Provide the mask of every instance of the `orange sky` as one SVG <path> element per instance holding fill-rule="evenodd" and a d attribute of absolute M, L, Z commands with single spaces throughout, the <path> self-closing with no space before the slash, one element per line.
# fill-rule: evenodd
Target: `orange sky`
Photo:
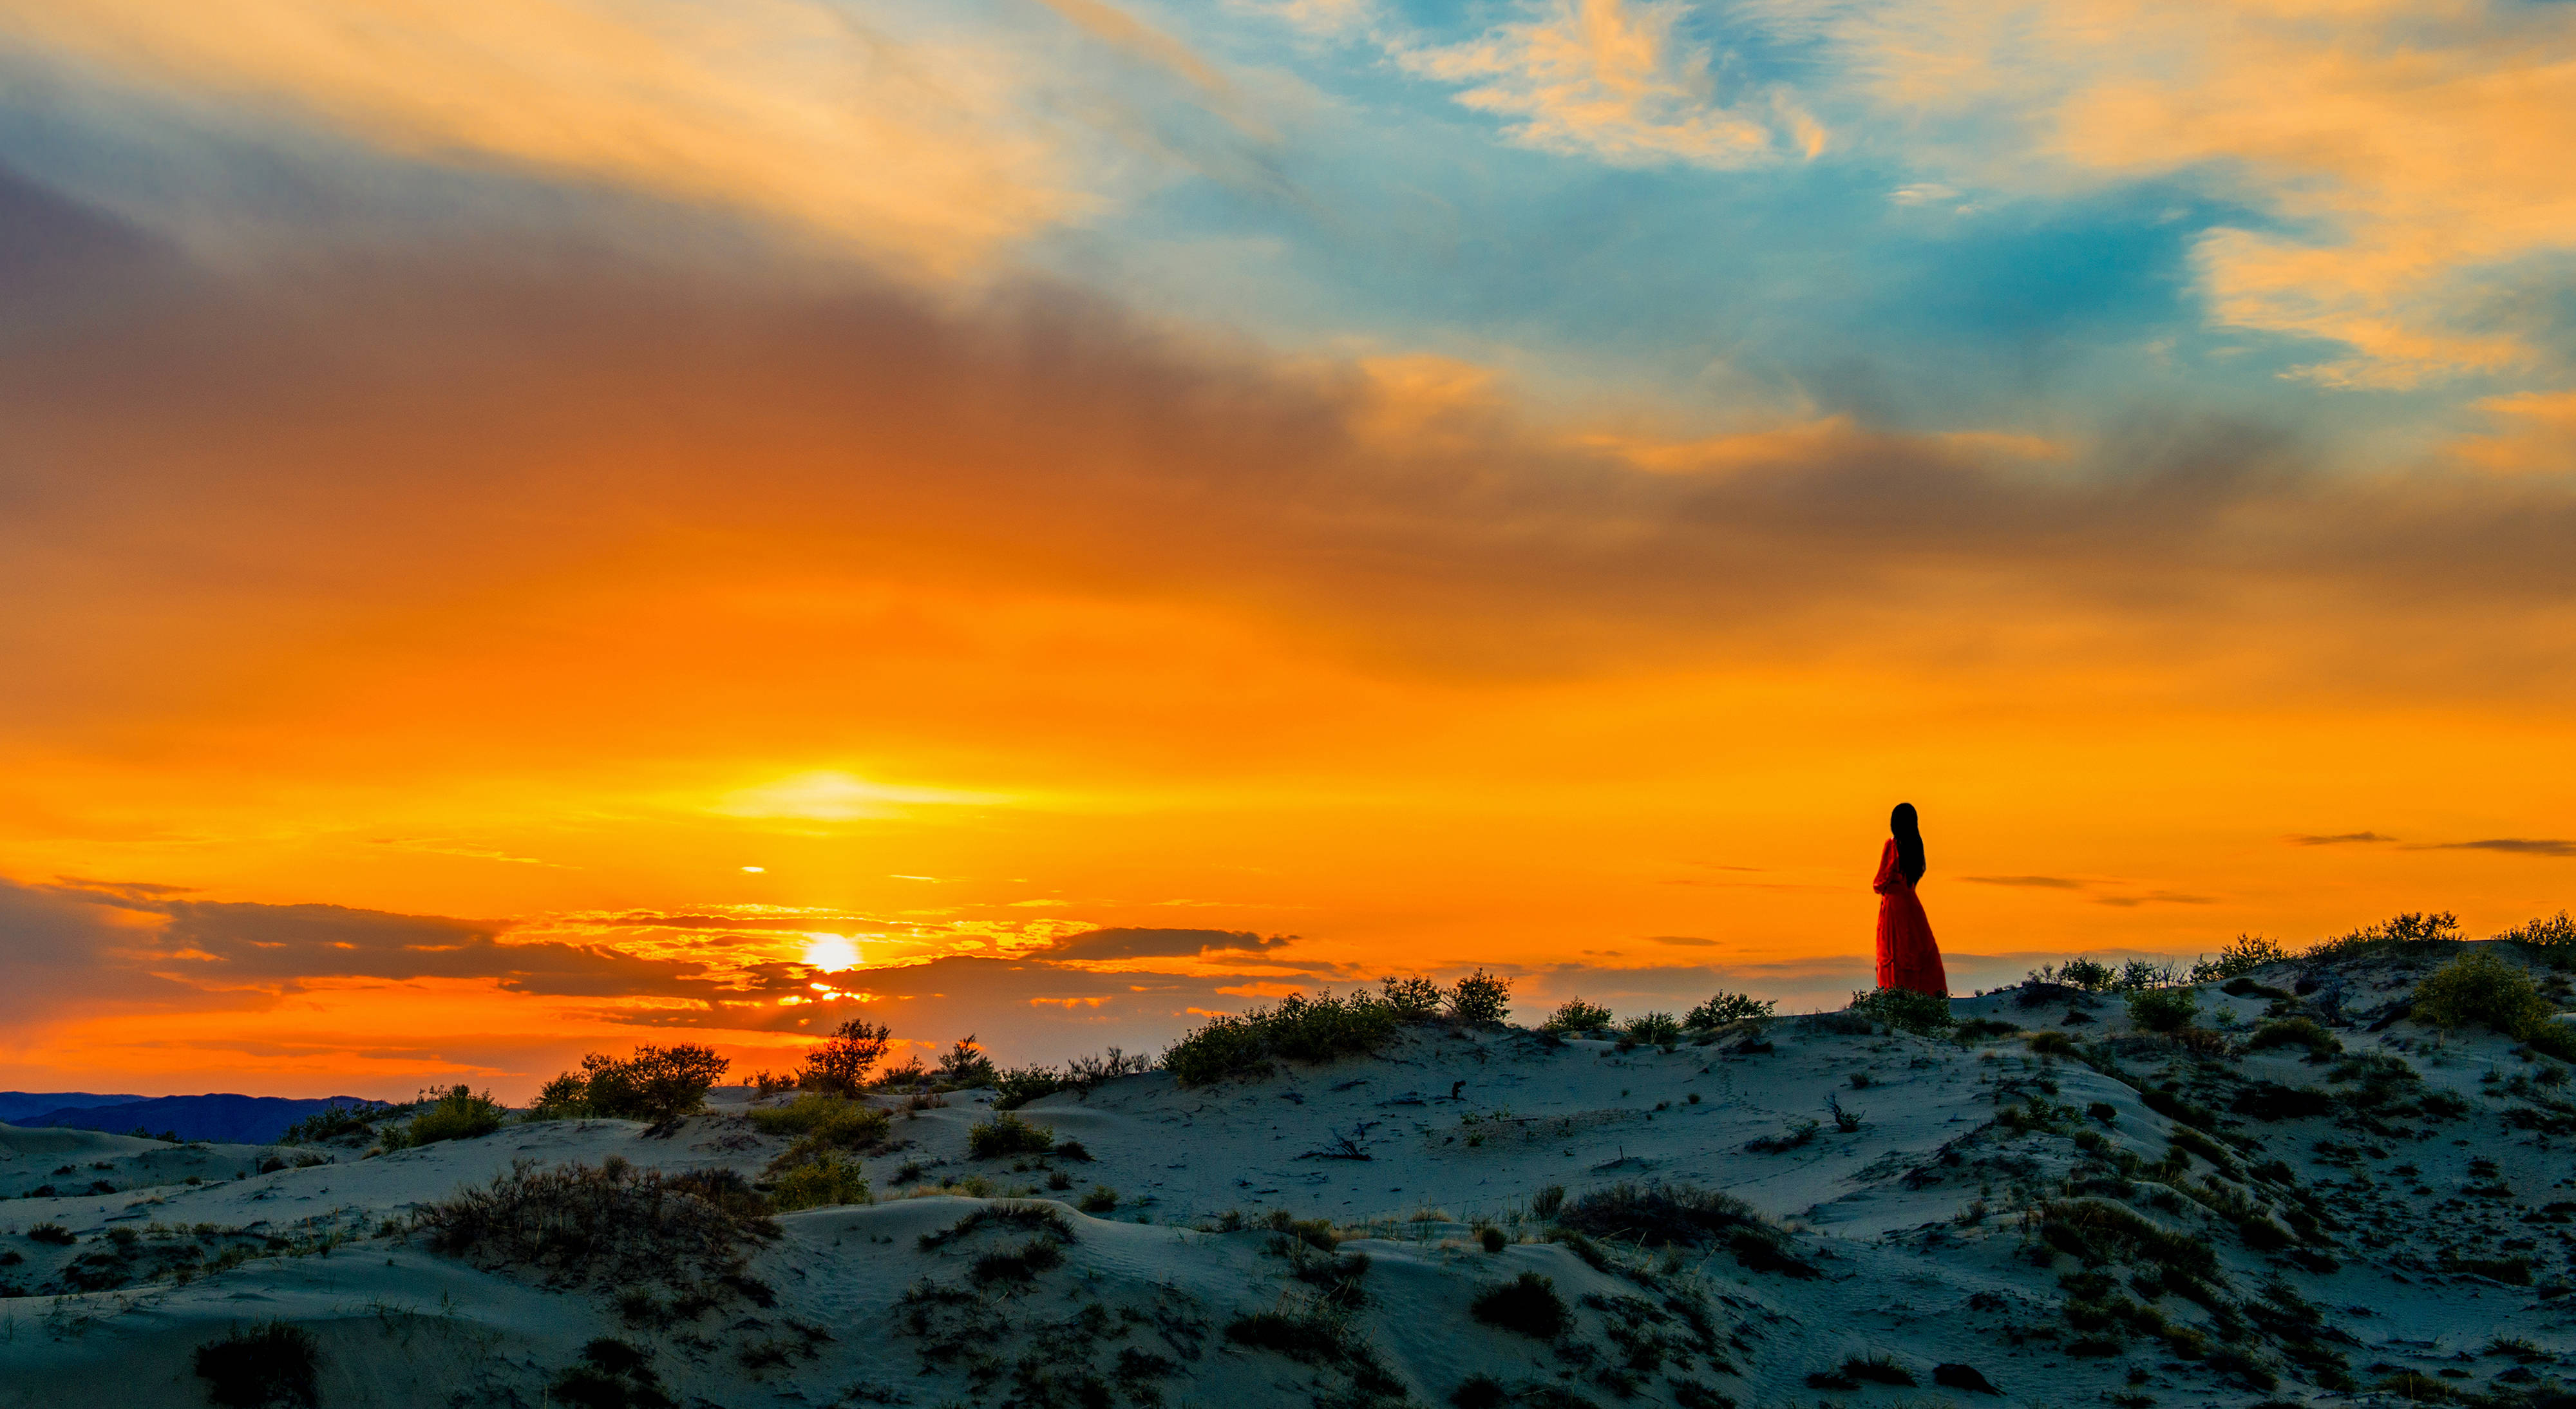
<path fill-rule="evenodd" d="M 1873 861 L 1894 801 L 1923 810 L 1930 912 L 1962 988 L 2075 952 L 2195 955 L 2247 930 L 2299 942 L 2411 909 L 2451 909 L 2480 934 L 2572 903 L 2576 601 L 2562 329 L 2510 306 L 2566 232 L 2519 218 L 2505 175 L 2440 153 L 2564 120 L 2545 71 L 2520 89 L 2473 81 L 2509 24 L 2461 12 L 2398 55 L 2390 16 L 2265 10 L 2210 47 L 2157 17 L 2129 55 L 2073 21 L 2000 41 L 2015 6 L 1958 3 L 1853 21 L 1835 83 L 1759 101 L 1694 88 L 1675 11 L 1588 5 L 1652 71 L 1606 108 L 1554 13 L 1400 55 L 1424 134 L 1487 143 L 1530 231 L 1614 197 L 1633 224 L 1768 180 L 1785 224 L 1724 235 L 1808 302 L 1742 314 L 1799 353 L 1709 347 L 1623 303 L 1606 350 L 1581 296 L 1478 313 L 1493 289 L 1374 279 L 1369 257 L 1299 224 L 1345 176 L 1311 49 L 1237 50 L 1167 10 L 1084 7 L 1055 59 L 992 35 L 902 30 L 913 64 L 839 109 L 809 5 L 742 6 L 720 35 L 665 4 L 455 8 L 391 53 L 302 0 L 261 0 L 269 29 L 211 28 L 154 4 L 0 5 L 0 48 L 98 87 L 91 147 L 0 124 L 1 293 L 0 941 L 22 979 L 1 1003 L 0 1086 L 395 1096 L 462 1079 L 520 1098 L 583 1051 L 686 1036 L 780 1067 L 815 1026 L 863 1010 L 930 1044 L 975 1032 L 1008 1061 L 1160 1045 L 1198 1013 L 1393 971 L 1514 973 L 1527 1017 L 1578 991 L 1633 1012 L 1732 987 L 1819 1005 L 1866 981 Z M 1891 272 L 1983 237 L 1908 231 L 1928 205 L 2022 209 L 2001 263 L 2053 219 L 2083 256 L 1997 314 Z M 1656 299 L 1701 275 L 1687 246 L 1569 269 L 1544 233 L 1510 284 Z M 2059 384 L 2017 359 L 2050 307 L 2101 304 L 2098 365 Z M 1880 243 L 1796 266 L 1824 208 L 1806 182 L 1867 187 Z M 2378 59 L 2253 81 L 2326 23 Z M 226 173 L 190 189 L 161 142 L 211 113 Z M 2140 228 L 2167 228 L 2153 308 L 2117 302 Z M 1189 191 L 1285 222 L 1267 236 L 1187 227 Z M 2409 92 L 2447 92 L 2439 132 L 2408 128 Z M 1908 167 L 1850 136 L 1916 132 Z M 1628 184 L 1560 189 L 1587 162 Z M 1415 217 L 1359 201 L 1354 225 Z"/>

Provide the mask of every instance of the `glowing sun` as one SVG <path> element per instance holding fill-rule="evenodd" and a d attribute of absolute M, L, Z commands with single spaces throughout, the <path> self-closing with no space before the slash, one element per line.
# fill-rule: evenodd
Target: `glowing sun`
<path fill-rule="evenodd" d="M 826 972 L 844 970 L 857 966 L 860 961 L 859 947 L 850 938 L 835 934 L 817 933 L 809 934 L 803 952 L 803 961 L 808 965 Z"/>

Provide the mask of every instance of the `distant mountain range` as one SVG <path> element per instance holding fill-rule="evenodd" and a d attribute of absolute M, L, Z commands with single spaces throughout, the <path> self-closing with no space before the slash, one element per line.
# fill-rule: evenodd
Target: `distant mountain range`
<path fill-rule="evenodd" d="M 78 1092 L 31 1093 L 27 1092 L 0 1092 L 0 1123 L 27 1124 L 25 1118 L 48 1113 L 129 1103 L 149 1099 L 136 1094 L 107 1095 Z"/>
<path fill-rule="evenodd" d="M 83 1093 L 0 1093 L 0 1121 L 25 1128 L 60 1127 L 128 1134 L 139 1129 L 154 1135 L 173 1133 L 184 1140 L 255 1144 L 273 1142 L 298 1120 L 330 1108 L 386 1104 L 355 1097 L 297 1099 L 226 1094 L 148 1098 L 133 1096 L 94 1096 Z"/>

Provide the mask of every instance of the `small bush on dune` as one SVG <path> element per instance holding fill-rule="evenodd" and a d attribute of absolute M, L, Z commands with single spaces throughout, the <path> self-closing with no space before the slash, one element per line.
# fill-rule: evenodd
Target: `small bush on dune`
<path fill-rule="evenodd" d="M 1490 1286 L 1471 1302 L 1471 1314 L 1480 1322 L 1542 1341 L 1552 1341 L 1566 1330 L 1572 1319 L 1568 1306 L 1555 1290 L 1551 1279 L 1535 1272 L 1521 1272 L 1514 1281 Z"/>
<path fill-rule="evenodd" d="M 676 1285 L 734 1271 L 748 1245 L 777 1235 L 775 1225 L 760 1217 L 723 1207 L 650 1169 L 640 1172 L 613 1156 L 597 1167 L 576 1163 L 541 1167 L 524 1159 L 486 1186 L 463 1189 L 414 1213 L 412 1228 L 429 1234 L 435 1250 L 484 1262 L 536 1268 L 564 1282 L 664 1280 Z"/>
<path fill-rule="evenodd" d="M 2511 1036 L 2519 1036 L 2550 1020 L 2555 1010 L 2529 974 L 2488 948 L 2463 953 L 2417 983 L 2414 1001 L 2414 1015 L 2443 1027 L 2482 1025 Z"/>
<path fill-rule="evenodd" d="M 2541 958 L 2553 962 L 2553 967 L 2564 967 L 2567 960 L 2576 957 L 2576 919 L 2571 919 L 2569 912 L 2562 910 L 2554 918 L 2537 918 L 2493 936 L 2497 940 L 2517 944 L 2538 952 Z"/>
<path fill-rule="evenodd" d="M 1493 975 L 1481 969 L 1474 974 L 1459 980 L 1450 990 L 1445 1013 L 1453 1021 L 1466 1026 L 1492 1027 L 1501 1025 L 1509 1013 L 1511 979 Z"/>
<path fill-rule="evenodd" d="M 2189 1026 L 2198 1013 L 2198 998 L 2195 991 L 2186 987 L 2144 988 L 2132 990 L 2126 995 L 2130 1020 L 2141 1030 L 2170 1033 Z"/>
<path fill-rule="evenodd" d="M 731 1063 L 707 1047 L 693 1043 L 668 1046 L 642 1045 L 624 1060 L 595 1053 L 582 1058 L 582 1071 L 564 1073 L 543 1088 L 529 1115 L 536 1119 L 579 1118 L 633 1119 L 663 1125 L 704 1108 L 706 1095 Z"/>
<path fill-rule="evenodd" d="M 331 1106 L 298 1120 L 283 1132 L 276 1143 L 283 1145 L 315 1145 L 341 1141 L 363 1140 L 373 1135 L 376 1121 L 391 1107 L 368 1105 Z"/>
<path fill-rule="evenodd" d="M 1615 1022 L 1614 1015 L 1606 1007 L 1591 1003 L 1577 996 L 1563 1003 L 1542 1026 L 1541 1030 L 1558 1034 L 1579 1036 L 1609 1030 Z"/>
<path fill-rule="evenodd" d="M 428 1104 L 405 1125 L 384 1130 L 381 1142 L 386 1149 L 416 1148 L 445 1141 L 476 1138 L 493 1133 L 503 1125 L 508 1112 L 487 1092 L 477 1094 L 461 1083 L 428 1099 Z"/>
<path fill-rule="evenodd" d="M 1683 1027 L 1695 1032 L 1711 1031 L 1738 1022 L 1772 1018 L 1776 1007 L 1776 1001 L 1756 999 L 1748 995 L 1729 992 L 1719 992 L 1690 1010 L 1683 1020 Z"/>
<path fill-rule="evenodd" d="M 2241 934 L 2226 945 L 2216 957 L 2204 956 L 2192 965 L 2189 974 L 2190 981 L 2197 983 L 2235 978 L 2273 964 L 2287 961 L 2291 957 L 2280 944 L 2264 936 Z"/>
<path fill-rule="evenodd" d="M 74 1244 L 77 1236 L 64 1226 L 53 1222 L 40 1222 L 28 1228 L 25 1235 L 28 1239 L 42 1244 L 64 1246 Z"/>
<path fill-rule="evenodd" d="M 1587 1192 L 1555 1217 L 1557 1226 L 1575 1233 L 1652 1247 L 1723 1244 L 1733 1252 L 1738 1262 L 1751 1270 L 1781 1272 L 1794 1277 L 1813 1277 L 1815 1270 L 1789 1253 L 1786 1235 L 1733 1196 L 1689 1186 L 1624 1182 Z"/>
<path fill-rule="evenodd" d="M 869 1072 L 883 1056 L 892 1038 L 891 1028 L 855 1017 L 842 1023 L 820 1044 L 809 1052 L 796 1080 L 804 1090 L 854 1097 L 866 1085 Z"/>
<path fill-rule="evenodd" d="M 1321 1063 L 1341 1056 L 1370 1054 L 1395 1034 L 1399 1024 L 1394 1009 L 1362 992 L 1343 999 L 1327 991 L 1316 999 L 1293 993 L 1272 1008 L 1256 1008 L 1238 1016 L 1220 1016 L 1180 1039 L 1164 1053 L 1163 1064 L 1181 1086 L 1194 1086 L 1230 1078 L 1247 1078 L 1267 1073 L 1278 1059 Z"/>
<path fill-rule="evenodd" d="M 2419 951 L 2428 946 L 2456 943 L 2465 938 L 2455 915 L 2448 912 L 2419 913 L 2406 911 L 2376 925 L 2358 928 L 2343 935 L 2319 941 L 2307 949 L 2302 957 L 2311 960 L 2340 960 L 2380 950 Z"/>
<path fill-rule="evenodd" d="M 1680 1041 L 1682 1034 L 1681 1025 L 1672 1014 L 1664 1012 L 1649 1012 L 1632 1019 L 1623 1027 L 1622 1036 L 1626 1042 L 1637 1045 L 1650 1045 L 1668 1047 Z"/>
<path fill-rule="evenodd" d="M 953 1090 L 996 1087 L 1000 1078 L 993 1062 L 978 1048 L 976 1037 L 970 1034 L 953 1045 L 950 1051 L 942 1056 L 936 1071 L 937 1083 Z"/>
<path fill-rule="evenodd" d="M 1871 1021 L 1897 1030 L 1923 1035 L 1932 1035 L 1956 1025 L 1947 999 L 1903 988 L 1883 988 L 1868 992 L 1854 991 L 1850 1011 Z"/>
<path fill-rule="evenodd" d="M 1066 1088 L 1067 1084 L 1062 1074 L 1053 1067 L 1033 1066 L 1006 1070 L 999 1073 L 993 1085 L 998 1094 L 994 1104 L 997 1110 L 1014 1110 L 1032 1101 Z"/>
<path fill-rule="evenodd" d="M 1002 1112 L 969 1128 L 968 1145 L 971 1157 L 981 1159 L 1050 1152 L 1054 1148 L 1055 1138 L 1052 1128 L 1032 1124 L 1015 1113 Z"/>
<path fill-rule="evenodd" d="M 844 1161 L 838 1154 L 823 1152 L 777 1176 L 770 1195 L 771 1205 L 781 1213 L 816 1207 L 872 1203 L 871 1189 L 857 1160 Z"/>
<path fill-rule="evenodd" d="M 887 1111 L 842 1096 L 808 1092 L 779 1107 L 751 1111 L 751 1123 L 764 1134 L 810 1140 L 820 1147 L 854 1151 L 868 1151 L 883 1145 L 890 1136 L 891 1119 Z"/>
<path fill-rule="evenodd" d="M 1446 999 L 1446 992 L 1433 980 L 1418 975 L 1402 978 L 1388 976 L 1381 979 L 1382 999 L 1393 1011 L 1400 1022 L 1414 1023 L 1431 1021 L 1441 1015 Z"/>
<path fill-rule="evenodd" d="M 252 1329 L 238 1331 L 196 1347 L 193 1357 L 194 1372 L 206 1381 L 209 1401 L 226 1409 L 269 1409 L 273 1406 L 317 1407 L 318 1343 L 309 1332 L 281 1320 Z"/>

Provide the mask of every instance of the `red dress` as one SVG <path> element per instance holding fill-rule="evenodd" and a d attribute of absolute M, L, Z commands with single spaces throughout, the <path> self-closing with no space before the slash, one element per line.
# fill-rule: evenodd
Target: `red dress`
<path fill-rule="evenodd" d="M 1906 988 L 1936 996 L 1947 997 L 1946 973 L 1927 917 L 1914 888 L 1898 868 L 1898 843 L 1891 837 L 1885 844 L 1872 888 L 1881 896 L 1876 935 L 1876 983 L 1880 988 Z"/>

